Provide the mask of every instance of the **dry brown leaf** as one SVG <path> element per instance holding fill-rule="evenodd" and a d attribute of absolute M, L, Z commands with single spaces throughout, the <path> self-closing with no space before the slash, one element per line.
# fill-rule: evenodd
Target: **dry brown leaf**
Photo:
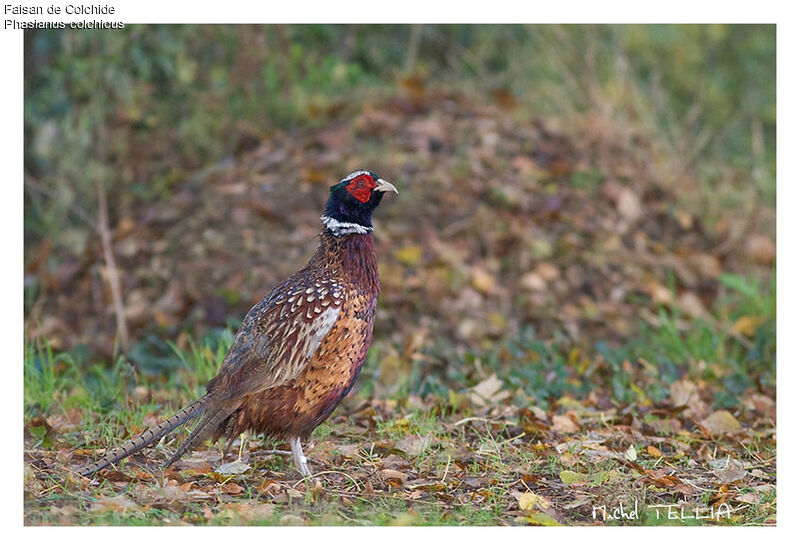
<path fill-rule="evenodd" d="M 511 395 L 508 391 L 502 390 L 503 382 L 494 373 L 490 377 L 473 387 L 470 393 L 470 400 L 477 406 L 486 406 L 505 399 Z"/>
<path fill-rule="evenodd" d="M 670 399 L 673 406 L 678 407 L 686 406 L 693 410 L 700 400 L 699 392 L 697 386 L 692 382 L 688 380 L 679 380 L 670 385 Z"/>
<path fill-rule="evenodd" d="M 569 415 L 555 415 L 552 417 L 553 431 L 564 433 L 574 433 L 580 430 L 579 426 Z"/>
<path fill-rule="evenodd" d="M 427 434 L 424 436 L 414 434 L 406 437 L 397 443 L 397 448 L 403 451 L 409 456 L 417 456 L 423 453 L 429 446 L 431 442 L 431 435 Z"/>
<path fill-rule="evenodd" d="M 546 290 L 547 284 L 544 278 L 536 271 L 531 271 L 523 276 L 520 280 L 520 286 L 527 290 L 535 292 L 542 292 Z"/>
<path fill-rule="evenodd" d="M 235 483 L 229 482 L 231 483 L 226 483 L 222 485 L 221 490 L 225 493 L 231 495 L 235 495 L 243 493 L 245 491 L 244 487 Z"/>
<path fill-rule="evenodd" d="M 623 188 L 620 193 L 617 199 L 617 208 L 622 217 L 629 222 L 634 222 L 642 216 L 643 210 L 641 202 L 638 196 L 629 188 Z"/>
<path fill-rule="evenodd" d="M 378 472 L 381 477 L 385 480 L 391 480 L 398 481 L 402 483 L 408 479 L 408 474 L 401 472 L 397 470 L 389 469 L 383 469 Z"/>
<path fill-rule="evenodd" d="M 743 479 L 747 476 L 747 472 L 743 469 L 739 467 L 734 466 L 723 470 L 718 470 L 713 473 L 718 478 L 720 482 L 725 483 L 732 483 L 739 480 Z"/>
<path fill-rule="evenodd" d="M 96 513 L 108 511 L 119 512 L 129 511 L 139 507 L 127 495 L 117 495 L 115 496 L 101 496 L 90 508 L 90 512 Z"/>
<path fill-rule="evenodd" d="M 472 286 L 477 290 L 485 294 L 488 294 L 494 291 L 496 282 L 495 281 L 495 277 L 483 268 L 478 266 L 472 267 L 471 280 Z"/>
<path fill-rule="evenodd" d="M 727 433 L 737 433 L 742 429 L 741 425 L 737 419 L 729 412 L 725 410 L 718 410 L 702 421 L 702 425 L 713 435 L 719 435 Z"/>
<path fill-rule="evenodd" d="M 770 265 L 774 263 L 776 258 L 776 245 L 772 238 L 762 235 L 752 235 L 747 240 L 745 244 L 745 254 L 748 259 L 763 265 Z"/>
<path fill-rule="evenodd" d="M 673 297 L 672 292 L 667 287 L 657 282 L 653 281 L 649 283 L 648 288 L 652 299 L 654 303 L 662 305 L 668 305 L 672 303 Z"/>
<path fill-rule="evenodd" d="M 703 303 L 696 294 L 689 292 L 683 292 L 678 299 L 678 306 L 689 315 L 694 318 L 699 318 L 706 317 L 708 313 Z"/>

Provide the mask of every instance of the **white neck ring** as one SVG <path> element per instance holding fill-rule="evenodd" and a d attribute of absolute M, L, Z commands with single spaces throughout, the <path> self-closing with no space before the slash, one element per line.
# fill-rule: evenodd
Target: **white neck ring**
<path fill-rule="evenodd" d="M 323 216 L 320 218 L 323 223 L 323 225 L 335 235 L 338 236 L 350 234 L 365 234 L 373 232 L 373 228 L 350 222 L 342 222 L 327 216 Z"/>

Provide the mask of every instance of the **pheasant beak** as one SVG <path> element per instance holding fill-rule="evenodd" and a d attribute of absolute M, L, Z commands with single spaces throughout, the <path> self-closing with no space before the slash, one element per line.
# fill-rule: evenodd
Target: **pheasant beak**
<path fill-rule="evenodd" d="M 396 194 L 399 194 L 395 186 L 389 182 L 385 180 L 379 178 L 377 181 L 378 185 L 374 190 L 384 192 L 392 191 Z"/>

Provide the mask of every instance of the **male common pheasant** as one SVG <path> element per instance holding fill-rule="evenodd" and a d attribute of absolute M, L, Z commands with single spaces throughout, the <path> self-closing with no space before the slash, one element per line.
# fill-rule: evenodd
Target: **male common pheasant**
<path fill-rule="evenodd" d="M 215 440 L 224 436 L 232 440 L 247 430 L 288 440 L 295 465 L 304 476 L 311 475 L 300 443 L 327 418 L 351 389 L 365 361 L 372 336 L 379 286 L 371 217 L 386 191 L 398 192 L 394 186 L 371 171 L 355 171 L 331 188 L 322 220 L 324 227 L 320 235 L 320 245 L 308 264 L 269 291 L 247 314 L 216 376 L 208 382 L 205 396 L 153 428 L 149 428 L 122 446 L 109 452 L 99 460 L 80 469 L 79 474 L 88 476 L 155 442 L 189 420 L 199 418 L 198 424 L 164 466 L 168 467 L 194 446 L 210 438 Z"/>

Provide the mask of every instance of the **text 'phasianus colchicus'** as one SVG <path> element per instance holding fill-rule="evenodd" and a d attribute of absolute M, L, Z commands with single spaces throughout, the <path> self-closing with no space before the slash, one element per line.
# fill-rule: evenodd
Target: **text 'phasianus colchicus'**
<path fill-rule="evenodd" d="M 207 385 L 207 392 L 203 397 L 153 428 L 149 428 L 122 446 L 109 452 L 101 459 L 80 469 L 79 474 L 88 476 L 157 441 L 189 420 L 199 419 L 194 429 L 164 466 L 168 467 L 194 446 L 206 440 L 226 437 L 231 441 L 247 430 L 287 440 L 291 448 L 294 464 L 305 477 L 311 474 L 301 444 L 333 411 L 351 389 L 364 363 L 372 337 L 379 286 L 371 216 L 386 192 L 398 193 L 394 186 L 370 171 L 358 171 L 350 174 L 333 187 L 322 218 L 323 226 L 318 249 L 307 265 L 273 288 L 247 314 L 226 355 L 219 372 Z"/>

